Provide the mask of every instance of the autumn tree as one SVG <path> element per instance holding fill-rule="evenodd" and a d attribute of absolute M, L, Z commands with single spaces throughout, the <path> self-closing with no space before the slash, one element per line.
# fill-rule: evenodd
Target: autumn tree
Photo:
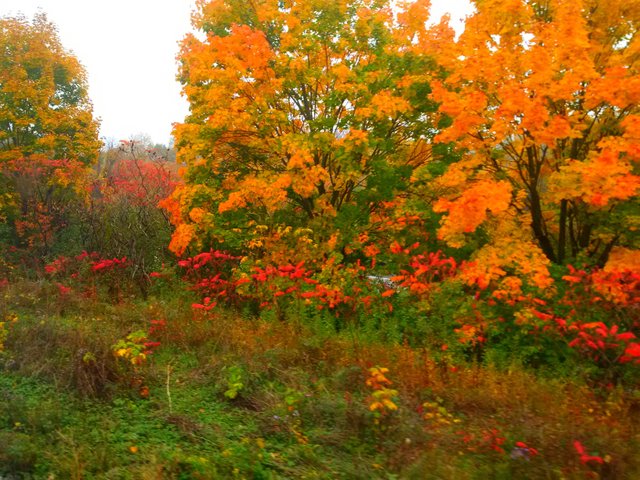
<path fill-rule="evenodd" d="M 48 21 L 45 15 L 39 14 L 30 21 L 22 17 L 0 18 L 0 160 L 17 158 L 35 154 L 42 154 L 50 158 L 78 160 L 88 163 L 95 160 L 100 144 L 96 134 L 98 126 L 92 115 L 92 106 L 88 98 L 85 72 L 77 58 L 62 47 L 54 25 Z"/>
<path fill-rule="evenodd" d="M 438 235 L 452 245 L 461 246 L 469 233 L 481 228 L 498 243 L 509 237 L 510 252 L 522 256 L 536 248 L 550 261 L 560 264 L 581 259 L 593 265 L 603 265 L 614 247 L 637 248 L 639 222 L 637 197 L 640 184 L 637 165 L 640 158 L 640 36 L 640 1 L 634 0 L 476 0 L 474 14 L 467 20 L 464 32 L 457 41 L 441 43 L 437 58 L 448 71 L 446 80 L 434 82 L 432 98 L 440 103 L 443 126 L 435 141 L 451 144 L 463 153 L 461 160 L 451 164 L 437 182 L 441 196 L 434 209 L 444 214 Z M 483 260 L 504 254 L 495 250 Z"/>
<path fill-rule="evenodd" d="M 88 98 L 85 72 L 78 60 L 61 45 L 55 27 L 42 15 L 36 15 L 32 21 L 19 17 L 0 18 L 0 215 L 14 229 L 3 232 L 13 237 L 10 241 L 37 248 L 39 253 L 46 254 L 50 249 L 54 233 L 68 224 L 68 203 L 86 198 L 87 166 L 96 159 L 100 144 L 97 134 L 98 123 L 93 118 L 91 103 Z"/>
<path fill-rule="evenodd" d="M 357 0 L 324 1 L 316 0 L 287 1 L 263 0 L 247 3 L 234 0 L 200 0 L 194 20 L 202 35 L 188 35 L 181 46 L 179 77 L 191 107 L 190 116 L 175 128 L 178 162 L 187 164 L 183 172 L 184 183 L 165 204 L 177 226 L 170 248 L 180 255 L 191 242 L 207 245 L 225 242 L 225 246 L 265 253 L 267 237 L 295 236 L 292 254 L 306 242 L 328 241 L 329 248 L 341 248 L 369 228 L 383 205 L 397 200 L 397 193 L 407 189 L 414 170 L 430 159 L 429 140 L 434 130 L 429 119 L 435 103 L 427 97 L 430 91 L 428 77 L 434 61 L 414 47 L 416 39 L 424 37 L 429 3 L 424 1 L 409 4 L 397 15 L 387 1 Z"/>

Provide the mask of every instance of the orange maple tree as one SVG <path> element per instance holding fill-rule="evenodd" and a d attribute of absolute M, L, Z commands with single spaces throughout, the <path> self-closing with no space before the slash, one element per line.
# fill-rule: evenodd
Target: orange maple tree
<path fill-rule="evenodd" d="M 434 82 L 432 98 L 439 102 L 444 126 L 434 140 L 453 144 L 464 153 L 460 160 L 452 163 L 437 181 L 441 196 L 434 209 L 444 214 L 438 236 L 455 247 L 463 244 L 469 233 L 480 227 L 493 236 L 507 224 L 526 243 L 542 252 L 549 261 L 560 264 L 579 259 L 594 265 L 604 265 L 614 247 L 637 248 L 639 223 L 637 197 L 640 186 L 638 163 L 640 159 L 640 39 L 637 34 L 640 23 L 640 3 L 636 0 L 479 0 L 474 2 L 476 11 L 466 22 L 465 30 L 456 41 L 441 42 L 436 59 L 449 72 L 443 80 Z"/>

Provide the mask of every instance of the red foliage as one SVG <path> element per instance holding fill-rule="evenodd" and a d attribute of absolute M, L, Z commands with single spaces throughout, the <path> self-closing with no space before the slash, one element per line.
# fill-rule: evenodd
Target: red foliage
<path fill-rule="evenodd" d="M 515 447 L 522 450 L 525 453 L 532 457 L 537 455 L 540 453 L 535 448 L 528 446 L 525 442 L 519 441 L 515 443 Z"/>
<path fill-rule="evenodd" d="M 575 440 L 573 443 L 574 447 L 580 458 L 581 463 L 584 464 L 594 463 L 603 464 L 603 460 L 600 456 L 596 456 L 588 455 L 585 447 L 579 441 Z"/>
<path fill-rule="evenodd" d="M 158 162 L 149 160 L 129 159 L 119 160 L 108 179 L 108 184 L 113 189 L 111 193 L 125 198 L 134 205 L 138 205 L 155 207 L 159 202 L 170 194 L 178 183 L 177 176 L 168 166 L 165 162 Z"/>
<path fill-rule="evenodd" d="M 123 257 L 120 259 L 116 258 L 110 259 L 102 259 L 93 263 L 91 269 L 94 272 L 98 272 L 107 271 L 113 269 L 117 267 L 124 267 L 128 265 L 127 257 Z"/>
<path fill-rule="evenodd" d="M 221 299 L 228 304 L 236 304 L 240 298 L 236 288 L 244 282 L 233 279 L 232 273 L 233 269 L 238 263 L 241 258 L 227 253 L 211 249 L 209 252 L 203 252 L 193 257 L 178 261 L 178 266 L 184 269 L 184 280 L 191 284 L 191 289 L 197 292 L 204 297 L 202 303 L 192 303 L 192 309 L 207 312 L 213 309 Z"/>
<path fill-rule="evenodd" d="M 457 271 L 457 262 L 451 257 L 444 257 L 441 251 L 412 256 L 409 265 L 413 270 L 402 270 L 400 275 L 393 277 L 391 281 L 399 282 L 399 286 L 408 288 L 412 292 L 418 294 L 424 293 L 430 290 L 435 283 L 454 276 Z M 392 245 L 392 251 L 398 251 L 409 252 L 412 247 L 408 249 L 402 250 L 401 247 Z"/>
<path fill-rule="evenodd" d="M 12 189 L 16 194 L 20 208 L 13 223 L 16 233 L 28 247 L 42 249 L 42 253 L 47 253 L 56 233 L 66 226 L 67 214 L 75 199 L 81 199 L 88 193 L 87 186 L 88 177 L 86 167 L 82 162 L 66 159 L 53 159 L 38 155 L 32 155 L 27 158 L 18 158 L 0 162 L 0 175 L 9 180 Z"/>
<path fill-rule="evenodd" d="M 103 258 L 96 252 L 89 253 L 84 250 L 82 253 L 73 257 L 60 256 L 44 266 L 44 272 L 49 278 L 59 280 L 57 284 L 59 296 L 68 296 L 74 291 L 88 298 L 95 297 L 100 286 L 106 287 L 110 296 L 119 299 L 121 292 L 128 287 L 128 280 L 130 276 L 126 271 L 131 265 L 126 257 L 118 258 Z"/>

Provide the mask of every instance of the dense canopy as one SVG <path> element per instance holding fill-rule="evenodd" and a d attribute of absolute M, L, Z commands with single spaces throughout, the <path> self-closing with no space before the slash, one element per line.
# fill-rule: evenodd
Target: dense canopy
<path fill-rule="evenodd" d="M 320 242 L 334 235 L 339 248 L 371 227 L 372 216 L 387 202 L 395 200 L 399 191 L 407 189 L 413 172 L 430 158 L 429 140 L 435 132 L 429 114 L 435 110 L 426 78 L 435 66 L 429 56 L 413 49 L 413 39 L 425 37 L 426 5 L 415 4 L 410 12 L 396 17 L 389 2 L 363 0 L 344 2 L 281 2 L 269 0 L 250 4 L 231 1 L 200 2 L 195 24 L 203 31 L 204 39 L 191 35 L 184 40 L 180 60 L 180 77 L 191 106 L 191 115 L 175 129 L 179 158 L 186 163 L 185 185 L 176 191 L 171 207 L 178 229 L 171 247 L 180 254 L 196 235 L 206 244 L 226 241 L 244 247 L 261 243 L 265 232 L 273 233 L 279 227 L 309 227 Z M 235 236 L 230 228 L 242 229 L 243 233 Z M 253 231 L 256 226 L 264 227 L 262 232 Z"/>
<path fill-rule="evenodd" d="M 44 14 L 39 14 L 31 20 L 21 17 L 0 18 L 0 161 L 33 154 L 41 154 L 58 159 L 76 159 L 87 163 L 95 160 L 100 146 L 97 130 L 98 125 L 92 114 L 92 106 L 88 98 L 86 76 L 82 66 L 73 54 L 65 50 L 61 44 L 55 26 L 49 22 Z"/>

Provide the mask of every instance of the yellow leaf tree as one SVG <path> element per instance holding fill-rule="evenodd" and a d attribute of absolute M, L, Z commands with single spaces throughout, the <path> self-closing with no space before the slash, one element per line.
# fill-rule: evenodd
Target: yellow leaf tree
<path fill-rule="evenodd" d="M 85 72 L 78 60 L 61 45 L 55 27 L 41 14 L 30 20 L 20 17 L 0 18 L 0 125 L 0 161 L 13 159 L 35 154 L 41 154 L 54 159 L 64 158 L 89 163 L 96 159 L 101 144 L 98 139 L 98 125 L 93 117 L 91 104 L 88 98 Z"/>
<path fill-rule="evenodd" d="M 7 232 L 13 244 L 39 248 L 39 254 L 47 254 L 51 246 L 54 234 L 68 222 L 69 207 L 77 200 L 85 200 L 87 193 L 89 166 L 97 157 L 101 143 L 98 139 L 98 123 L 93 119 L 92 106 L 88 98 L 85 72 L 78 60 L 61 45 L 56 29 L 43 15 L 36 15 L 31 21 L 21 17 L 0 18 L 0 216 L 11 229 L 0 232 L 4 238 Z"/>

